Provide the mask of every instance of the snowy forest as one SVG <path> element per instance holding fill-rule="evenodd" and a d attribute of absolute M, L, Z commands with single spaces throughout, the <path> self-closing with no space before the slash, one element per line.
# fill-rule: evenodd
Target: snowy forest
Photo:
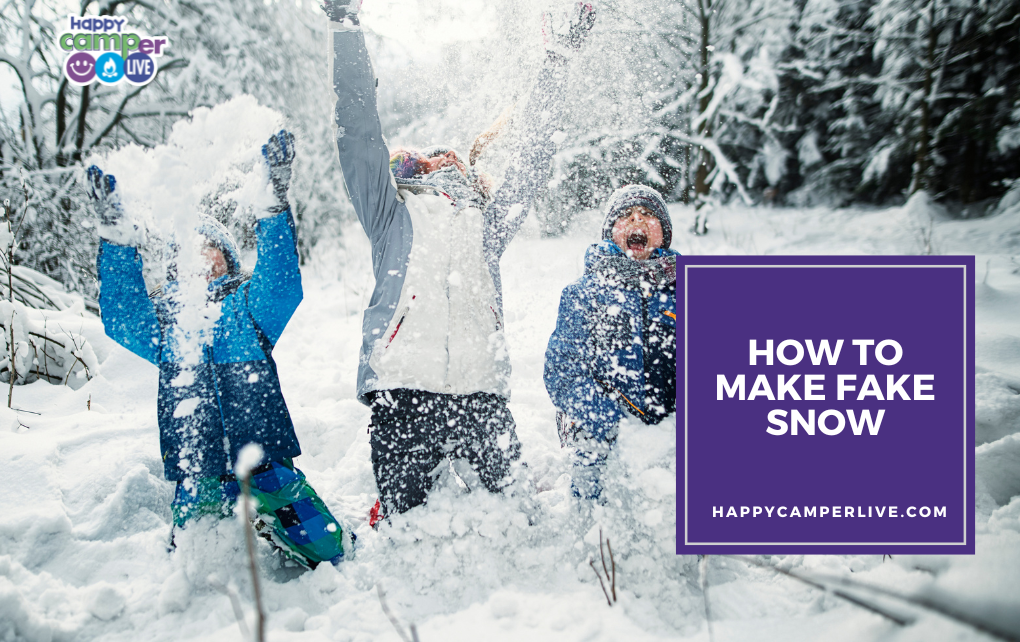
<path fill-rule="evenodd" d="M 1020 176 L 1020 4 L 1009 1 L 862 1 L 704 0 L 700 2 L 603 2 L 599 27 L 572 77 L 566 139 L 538 213 L 547 235 L 558 235 L 576 212 L 597 207 L 616 186 L 638 181 L 697 211 L 736 200 L 748 205 L 894 205 L 921 189 L 960 218 L 983 216 Z M 0 73 L 6 87 L 0 103 L 0 185 L 15 217 L 25 210 L 16 261 L 60 282 L 71 290 L 94 296 L 94 248 L 79 231 L 90 224 L 83 191 L 77 187 L 83 159 L 129 142 L 149 147 L 165 142 L 172 124 L 192 111 L 245 93 L 283 114 L 303 145 L 293 192 L 304 258 L 318 243 L 334 241 L 353 212 L 345 206 L 334 165 L 322 54 L 324 28 L 313 2 L 160 3 L 83 2 L 76 12 L 124 16 L 147 33 L 166 35 L 173 45 L 153 84 L 141 87 L 75 87 L 63 79 L 55 36 L 70 4 L 28 0 L 6 2 L 0 24 Z M 433 139 L 465 147 L 522 94 L 542 53 L 534 23 L 541 6 L 529 0 L 506 0 L 488 8 L 462 8 L 449 2 L 421 3 L 411 13 L 394 5 L 372 8 L 383 27 L 374 33 L 384 126 L 392 144 L 426 144 Z M 387 36 L 385 12 L 403 14 Z M 519 64 L 498 64 L 511 55 Z"/>
<path fill-rule="evenodd" d="M 281 640 L 673 640 L 1020 640 L 1020 174 L 1020 0 L 599 0 L 597 25 L 568 69 L 565 111 L 548 181 L 502 262 L 506 333 L 513 362 L 511 407 L 536 493 L 530 501 L 469 491 L 454 469 L 443 472 L 428 502 L 373 530 L 369 515 L 377 496 L 367 430 L 371 415 L 355 394 L 363 312 L 374 289 L 371 249 L 351 204 L 337 158 L 327 52 L 327 21 L 316 0 L 0 0 L 0 332 L 0 379 L 7 394 L 0 413 L 0 640 L 255 640 L 263 612 L 266 639 Z M 582 516 L 570 494 L 569 456 L 557 439 L 556 412 L 543 385 L 543 360 L 562 289 L 582 274 L 585 248 L 597 240 L 607 197 L 620 186 L 637 183 L 656 189 L 670 207 L 674 248 L 682 254 L 975 254 L 977 260 L 977 556 L 760 556 L 744 560 L 676 555 L 675 418 L 622 432 L 606 473 L 619 480 L 607 503 Z M 117 176 L 129 207 L 148 192 L 167 196 L 148 211 L 158 243 L 141 249 L 147 285 L 157 285 L 171 205 L 188 202 L 232 231 L 247 265 L 256 253 L 249 136 L 262 142 L 281 126 L 294 133 L 297 153 L 289 192 L 305 298 L 273 353 L 303 452 L 298 462 L 325 501 L 359 539 L 354 560 L 305 572 L 288 564 L 261 539 L 256 549 L 262 594 L 253 586 L 244 534 L 234 519 L 178 532 L 175 554 L 166 553 L 174 488 L 161 471 L 156 413 L 158 371 L 108 338 L 100 321 L 97 216 L 85 171 L 93 163 Z M 389 149 L 444 144 L 464 153 L 496 122 L 508 123 L 477 160 L 480 170 L 499 177 L 508 164 L 517 118 L 545 58 L 542 19 L 548 0 L 364 0 L 361 19 L 376 76 L 380 119 Z M 78 86 L 67 81 L 58 39 L 68 15 L 124 17 L 138 31 L 170 40 L 152 83 Z M 195 160 L 202 144 L 224 155 Z M 602 561 L 604 534 L 614 551 Z"/>

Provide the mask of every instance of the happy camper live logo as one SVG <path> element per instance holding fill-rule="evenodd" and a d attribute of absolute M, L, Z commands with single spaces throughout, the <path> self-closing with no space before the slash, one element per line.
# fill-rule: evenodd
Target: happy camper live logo
<path fill-rule="evenodd" d="M 127 23 L 126 18 L 106 16 L 94 17 L 69 15 L 65 24 L 67 29 L 58 36 L 58 43 L 61 49 L 69 54 L 64 64 L 64 74 L 70 83 L 80 86 L 88 85 L 95 81 L 108 85 L 113 85 L 123 81 L 133 85 L 144 85 L 154 80 L 157 70 L 157 60 L 166 52 L 170 42 L 166 36 L 148 37 L 136 33 Z"/>
<path fill-rule="evenodd" d="M 677 417 L 678 553 L 805 554 L 974 553 L 974 257 L 733 257 L 687 256 L 678 258 Z"/>

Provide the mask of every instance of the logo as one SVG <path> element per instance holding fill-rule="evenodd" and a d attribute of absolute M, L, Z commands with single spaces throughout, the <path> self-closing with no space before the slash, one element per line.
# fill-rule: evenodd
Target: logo
<path fill-rule="evenodd" d="M 113 85 L 123 80 L 133 85 L 145 85 L 153 80 L 157 72 L 157 59 L 163 55 L 169 46 L 169 40 L 166 36 L 144 37 L 132 31 L 125 18 L 107 17 L 83 17 L 68 15 L 69 28 L 57 38 L 61 49 L 69 54 L 64 65 L 65 76 L 73 85 L 84 86 L 96 81 L 106 85 Z"/>

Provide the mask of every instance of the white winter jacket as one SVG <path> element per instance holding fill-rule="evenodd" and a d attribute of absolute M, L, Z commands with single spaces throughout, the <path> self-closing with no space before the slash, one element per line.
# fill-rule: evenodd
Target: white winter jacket
<path fill-rule="evenodd" d="M 457 210 L 449 197 L 438 194 L 414 194 L 406 190 L 399 190 L 409 214 L 413 235 L 413 242 L 396 311 L 386 328 L 373 342 L 369 364 L 376 376 L 375 389 L 411 388 L 454 394 L 486 392 L 508 397 L 510 366 L 496 290 L 484 253 L 483 240 L 483 212 L 474 206 Z"/>
<path fill-rule="evenodd" d="M 453 394 L 492 393 L 508 398 L 510 367 L 503 330 L 499 260 L 511 239 L 515 236 L 540 188 L 548 181 L 565 72 L 563 58 L 550 58 L 539 75 L 517 127 L 516 146 L 501 186 L 486 207 L 456 207 L 451 199 L 436 188 L 398 189 L 389 168 L 389 153 L 383 138 L 376 105 L 375 82 L 361 28 L 330 23 L 331 59 L 335 106 L 335 133 L 341 167 L 350 199 L 372 246 L 375 287 L 365 315 L 358 378 L 358 397 L 367 404 L 372 391 L 406 388 Z"/>

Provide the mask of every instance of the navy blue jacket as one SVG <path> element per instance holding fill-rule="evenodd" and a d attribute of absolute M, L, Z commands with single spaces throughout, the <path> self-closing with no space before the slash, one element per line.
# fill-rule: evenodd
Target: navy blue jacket
<path fill-rule="evenodd" d="M 652 425 L 675 411 L 676 382 L 675 377 L 676 285 L 644 294 L 641 290 L 599 283 L 592 270 L 600 257 L 624 254 L 612 241 L 603 241 L 590 247 L 585 258 L 585 275 L 562 291 L 556 329 L 550 338 L 545 358 L 544 381 L 554 405 L 594 437 L 603 440 L 620 419 L 630 414 Z M 657 250 L 655 256 L 674 256 L 679 254 L 672 250 Z"/>
<path fill-rule="evenodd" d="M 204 346 L 200 363 L 182 374 L 181 356 L 174 353 L 172 337 L 173 323 L 166 297 L 151 301 L 142 278 L 142 261 L 137 249 L 102 241 L 98 260 L 101 310 L 106 333 L 125 348 L 159 367 L 158 419 L 165 478 L 175 482 L 186 478 L 219 476 L 231 472 L 239 450 L 249 442 L 261 445 L 267 461 L 299 456 L 300 449 L 281 389 L 271 351 L 303 296 L 293 220 L 289 211 L 258 221 L 258 260 L 251 279 L 242 281 L 237 274 L 224 276 L 210 284 L 210 292 L 220 301 L 221 314 L 215 324 L 212 341 Z"/>

